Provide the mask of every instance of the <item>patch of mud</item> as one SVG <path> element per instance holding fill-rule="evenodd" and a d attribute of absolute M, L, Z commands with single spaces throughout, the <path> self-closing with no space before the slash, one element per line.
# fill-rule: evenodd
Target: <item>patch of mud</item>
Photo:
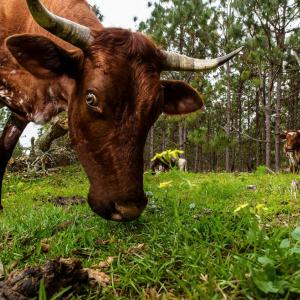
<path fill-rule="evenodd" d="M 300 211 L 299 211 L 288 214 L 280 213 L 279 213 L 274 217 L 270 223 L 268 223 L 270 227 L 276 226 L 281 227 L 291 227 L 299 225 Z"/>
<path fill-rule="evenodd" d="M 74 196 L 72 197 L 58 197 L 49 199 L 48 202 L 49 202 L 57 206 L 62 206 L 62 207 L 66 206 L 80 205 L 85 203 L 86 201 L 86 199 L 82 197 L 78 196 Z"/>
<path fill-rule="evenodd" d="M 49 298 L 64 289 L 69 288 L 63 296 L 64 298 L 71 294 L 74 295 L 81 295 L 89 283 L 89 275 L 87 271 L 83 269 L 80 261 L 72 259 L 64 259 L 61 258 L 45 263 L 45 265 L 33 268 L 29 267 L 24 270 L 11 273 L 8 277 L 6 281 L 0 282 L 0 300 L 25 300 L 34 298 L 38 296 L 41 281 L 43 280 L 46 293 Z"/>

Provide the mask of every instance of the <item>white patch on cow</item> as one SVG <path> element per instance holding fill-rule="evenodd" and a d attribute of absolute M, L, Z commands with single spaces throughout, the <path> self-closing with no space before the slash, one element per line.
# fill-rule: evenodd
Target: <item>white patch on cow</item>
<path fill-rule="evenodd" d="M 9 139 L 13 137 L 17 131 L 17 128 L 16 127 L 12 127 L 12 128 L 9 133 L 8 137 Z"/>
<path fill-rule="evenodd" d="M 53 97 L 54 98 L 55 98 L 55 94 L 51 86 L 48 88 L 48 92 L 52 100 Z"/>
<path fill-rule="evenodd" d="M 183 158 L 179 158 L 177 164 L 180 171 L 186 172 L 187 170 L 187 160 Z"/>
<path fill-rule="evenodd" d="M 293 137 L 298 133 L 294 132 L 288 132 L 287 135 L 289 137 Z"/>
<path fill-rule="evenodd" d="M 4 97 L 2 98 L 6 97 L 7 97 L 7 96 L 4 90 L 0 90 L 0 97 Z"/>
<path fill-rule="evenodd" d="M 38 112 L 34 114 L 32 118 L 35 123 L 40 125 L 44 125 L 46 123 L 45 116 L 42 112 Z"/>
<path fill-rule="evenodd" d="M 28 104 L 29 99 L 26 95 L 22 95 L 20 96 L 19 97 L 19 105 L 22 107 L 26 107 L 27 102 Z M 19 94 L 22 94 L 22 92 L 19 92 Z"/>
<path fill-rule="evenodd" d="M 294 168 L 295 168 L 299 165 L 300 161 L 300 152 L 298 151 L 294 151 L 292 152 L 287 152 L 286 154 L 289 160 L 290 166 Z"/>
<path fill-rule="evenodd" d="M 59 116 L 54 116 L 51 120 L 51 122 L 55 123 L 59 121 Z"/>
<path fill-rule="evenodd" d="M 8 90 L 0 90 L 0 98 L 2 98 L 2 102 L 3 101 L 8 104 L 11 104 L 12 100 L 10 96 L 9 94 L 8 96 Z"/>

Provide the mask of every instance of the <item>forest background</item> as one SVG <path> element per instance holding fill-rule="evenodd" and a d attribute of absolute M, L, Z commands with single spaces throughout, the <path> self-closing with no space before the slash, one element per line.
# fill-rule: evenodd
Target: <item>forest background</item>
<path fill-rule="evenodd" d="M 216 71 L 207 73 L 173 72 L 163 73 L 161 77 L 183 80 L 189 83 L 204 95 L 205 103 L 204 110 L 186 116 L 170 117 L 162 115 L 150 131 L 145 150 L 145 158 L 147 165 L 155 154 L 164 150 L 177 148 L 183 150 L 187 159 L 189 170 L 197 172 L 210 171 L 251 171 L 262 164 L 275 171 L 285 168 L 287 164 L 279 134 L 283 131 L 293 129 L 300 130 L 300 16 L 300 0 L 251 0 L 213 1 L 191 0 L 161 0 L 147 3 L 152 16 L 145 22 L 139 22 L 138 16 L 134 18 L 139 30 L 151 36 L 162 48 L 198 58 L 213 57 L 225 54 L 240 46 L 245 46 L 242 54 Z M 5 109 L 0 109 L 0 131 L 3 126 L 8 113 Z M 95 7 L 101 20 L 101 1 L 99 8 Z"/>

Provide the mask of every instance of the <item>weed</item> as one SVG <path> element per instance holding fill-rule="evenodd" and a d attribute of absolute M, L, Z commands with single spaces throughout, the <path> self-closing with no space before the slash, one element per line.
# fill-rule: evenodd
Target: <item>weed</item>
<path fill-rule="evenodd" d="M 299 199 L 295 200 L 290 191 L 290 184 L 294 177 L 290 174 L 265 174 L 264 170 L 251 174 L 194 174 L 175 171 L 157 176 L 145 175 L 145 189 L 149 198 L 149 205 L 141 217 L 134 222 L 121 224 L 104 220 L 93 214 L 86 203 L 75 205 L 58 206 L 48 201 L 57 197 L 86 196 L 88 189 L 88 181 L 79 166 L 74 166 L 65 169 L 50 177 L 36 178 L 24 178 L 10 174 L 4 184 L 4 212 L 0 214 L 0 261 L 8 271 L 42 263 L 58 257 L 78 257 L 86 268 L 97 265 L 111 257 L 115 257 L 106 271 L 112 282 L 101 290 L 101 296 L 92 293 L 86 298 L 121 299 L 227 299 L 296 299 L 300 297 L 300 256 Z M 47 244 L 47 251 L 43 251 L 43 244 Z M 42 285 L 40 297 L 44 297 Z"/>

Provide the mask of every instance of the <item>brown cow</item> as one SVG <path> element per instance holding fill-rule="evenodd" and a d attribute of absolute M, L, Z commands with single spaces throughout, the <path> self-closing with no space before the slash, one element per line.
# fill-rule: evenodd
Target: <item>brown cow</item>
<path fill-rule="evenodd" d="M 293 173 L 299 173 L 300 167 L 300 130 L 291 130 L 287 131 L 284 131 L 284 132 L 280 134 L 280 138 L 284 140 L 285 140 L 284 149 L 284 151 L 289 160 L 289 164 L 290 170 Z"/>
<path fill-rule="evenodd" d="M 43 123 L 47 122 L 61 111 L 68 110 L 70 137 L 90 182 L 88 201 L 94 212 L 107 219 L 119 221 L 133 220 L 139 216 L 147 204 L 147 199 L 143 190 L 143 151 L 149 129 L 162 112 L 172 115 L 190 113 L 203 107 L 202 97 L 190 86 L 184 82 L 160 80 L 160 74 L 163 70 L 192 71 L 213 69 L 223 64 L 237 54 L 241 48 L 223 57 L 209 60 L 196 59 L 160 50 L 151 40 L 141 33 L 133 33 L 127 30 L 112 28 L 105 28 L 101 25 L 85 0 L 44 0 L 44 6 L 37 0 L 10 0 L 0 2 L 0 101 L 13 112 L 7 124 L 0 141 L 0 180 L 2 184 L 4 170 L 17 141 L 28 122 Z"/>
<path fill-rule="evenodd" d="M 183 158 L 176 158 L 172 157 L 169 164 L 167 163 L 163 160 L 159 158 L 157 158 L 153 161 L 151 165 L 152 175 L 154 175 L 158 174 L 162 172 L 167 172 L 176 167 L 181 171 L 186 172 L 187 172 L 187 160 Z"/>

